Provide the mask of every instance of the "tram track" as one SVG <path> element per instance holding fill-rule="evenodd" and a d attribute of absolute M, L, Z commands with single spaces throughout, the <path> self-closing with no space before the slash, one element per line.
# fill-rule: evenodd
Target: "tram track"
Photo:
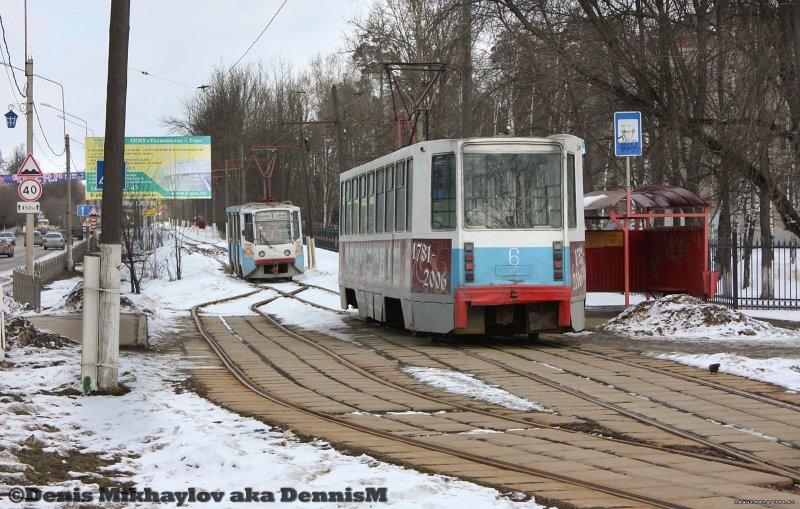
<path fill-rule="evenodd" d="M 652 497 L 642 497 L 640 493 L 634 495 L 618 488 L 614 488 L 547 471 L 543 469 L 536 469 L 505 461 L 489 458 L 456 448 L 439 445 L 431 449 L 428 441 L 407 437 L 401 437 L 400 442 L 410 446 L 420 447 L 455 456 L 470 461 L 510 471 L 539 477 L 577 486 L 659 507 L 677 507 L 682 505 Z M 270 393 L 251 380 L 239 368 L 238 372 L 229 357 L 226 361 L 224 352 L 211 336 L 204 331 L 199 309 L 208 305 L 246 296 L 243 295 L 207 303 L 193 309 L 192 316 L 207 342 L 239 380 L 256 393 L 271 400 L 299 411 L 310 411 L 302 406 Z M 268 287 L 280 295 L 252 304 L 251 309 L 263 315 L 258 308 L 273 300 L 283 297 L 293 298 L 327 311 L 342 312 L 303 299 L 299 295 L 305 288 L 301 286 L 289 292 L 271 285 L 258 285 L 259 290 L 245 294 L 249 296 Z M 387 386 L 421 397 L 421 393 L 397 385 L 374 375 L 329 349 L 323 349 L 323 353 L 346 365 L 360 375 Z M 357 424 L 326 412 L 311 411 L 310 415 L 336 423 L 349 425 L 351 429 L 385 438 L 397 439 L 397 435 L 374 428 Z M 493 412 L 485 412 L 485 415 L 526 426 L 533 425 L 530 421 L 505 415 L 499 415 Z M 424 395 L 429 401 L 447 405 L 462 411 L 482 413 L 471 405 L 465 406 L 455 406 L 451 400 L 446 402 Z M 740 467 L 746 466 L 738 462 L 715 458 L 714 460 Z M 687 456 L 709 460 L 707 456 L 689 453 Z M 755 470 L 774 472 L 772 468 L 755 468 Z M 311 340 L 304 339 L 305 343 L 319 349 Z M 328 292 L 337 293 L 322 287 L 315 287 Z M 283 327 L 283 333 L 295 333 Z"/>
<path fill-rule="evenodd" d="M 444 343 L 465 354 L 517 375 L 566 393 L 630 418 L 638 422 L 652 426 L 671 434 L 691 441 L 714 450 L 723 455 L 753 466 L 760 470 L 786 476 L 796 483 L 800 483 L 800 470 L 762 458 L 754 454 L 710 440 L 697 433 L 685 430 L 615 404 L 609 403 L 582 391 L 577 390 L 539 375 L 515 368 L 507 363 L 493 359 L 485 355 L 466 348 Z M 695 383 L 700 381 L 702 385 L 731 394 L 752 399 L 794 411 L 798 411 L 798 407 L 781 401 L 718 384 L 670 372 L 666 370 L 659 370 L 662 374 Z M 285 297 L 293 298 L 306 304 L 329 311 L 350 316 L 350 314 L 308 301 L 298 295 L 299 291 L 283 294 L 282 290 L 276 290 Z M 779 440 L 781 444 L 797 449 L 797 444 L 792 440 Z M 605 360 L 618 361 L 618 359 L 608 356 L 598 356 Z M 669 407 L 667 402 L 654 401 L 658 404 Z M 398 346 L 403 346 L 389 338 L 384 338 Z M 626 362 L 627 367 L 637 367 L 634 363 Z M 333 293 L 337 292 L 321 287 L 315 287 Z M 498 349 L 484 345 L 482 349 Z M 599 384 L 604 382 L 585 377 Z M 578 373 L 570 373 L 576 376 L 585 376 Z M 678 408 L 672 408 L 679 412 L 684 411 Z M 252 310 L 259 306 L 253 305 Z M 457 370 L 457 365 L 451 367 Z M 579 353 L 586 353 L 582 349 Z M 440 358 L 435 361 L 441 362 Z"/>
<path fill-rule="evenodd" d="M 540 469 L 532 468 L 509 462 L 476 454 L 470 452 L 388 432 L 356 423 L 329 413 L 312 410 L 303 405 L 275 395 L 252 380 L 241 367 L 206 329 L 198 312 L 201 307 L 252 295 L 258 291 L 214 301 L 195 306 L 192 310 L 192 317 L 202 336 L 221 361 L 237 380 L 251 391 L 268 400 L 302 414 L 354 430 L 364 434 L 390 440 L 410 446 L 446 454 L 472 462 L 500 469 L 577 486 L 624 499 L 642 503 L 651 506 L 667 508 L 684 508 L 688 506 L 656 498 Z M 294 337 L 294 333 L 276 324 L 280 328 Z M 264 304 L 259 303 L 252 306 L 254 308 Z M 363 371 L 371 378 L 375 377 Z"/>

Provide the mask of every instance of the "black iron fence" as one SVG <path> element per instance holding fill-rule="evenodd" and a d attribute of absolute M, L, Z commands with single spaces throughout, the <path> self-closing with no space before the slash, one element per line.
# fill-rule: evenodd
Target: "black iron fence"
<path fill-rule="evenodd" d="M 757 238 L 750 246 L 746 244 L 741 236 L 736 237 L 726 240 L 714 239 L 709 242 L 710 269 L 719 273 L 720 277 L 717 287 L 717 296 L 710 301 L 735 308 L 766 309 L 775 309 L 800 308 L 800 264 L 798 264 L 798 250 L 800 246 L 796 240 L 774 242 L 770 245 L 762 245 Z"/>
<path fill-rule="evenodd" d="M 327 250 L 337 252 L 339 251 L 339 236 L 338 225 L 329 225 L 315 224 L 314 227 L 315 243 L 316 247 Z"/>

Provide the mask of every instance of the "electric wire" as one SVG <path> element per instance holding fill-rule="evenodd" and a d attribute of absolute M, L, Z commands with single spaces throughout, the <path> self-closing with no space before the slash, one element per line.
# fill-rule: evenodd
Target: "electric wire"
<path fill-rule="evenodd" d="M 247 54 L 255 45 L 271 25 L 277 16 L 281 11 L 288 1 L 289 0 L 284 0 L 283 2 L 269 21 L 265 27 L 259 35 L 250 46 L 238 60 L 229 68 L 228 73 L 230 73 L 241 61 Z"/>
<path fill-rule="evenodd" d="M 41 123 L 40 115 L 38 114 L 38 110 L 34 103 L 34 116 L 35 116 L 45 142 L 52 153 L 57 157 L 64 155 L 65 151 L 65 147 L 60 153 L 55 151 L 50 144 L 49 140 L 48 140 L 43 127 Z"/>
<path fill-rule="evenodd" d="M 8 46 L 6 38 L 6 33 L 2 19 L 2 15 L 0 15 L 0 29 L 2 29 L 2 37 L 4 45 L 5 51 L 8 55 L 8 65 L 11 66 L 12 64 L 11 59 L 11 55 Z M 14 76 L 13 80 L 14 84 L 22 97 L 26 97 L 26 94 L 22 90 L 16 80 L 16 77 L 13 72 L 14 71 L 13 66 L 10 71 L 12 76 Z M 5 53 L 2 58 L 5 62 Z M 7 73 L 9 72 L 7 67 Z"/>
<path fill-rule="evenodd" d="M 33 140 L 35 145 L 39 147 L 39 152 L 37 153 L 37 157 L 41 156 L 45 158 L 51 166 L 55 167 L 60 169 L 66 166 L 62 163 L 56 163 L 48 156 L 47 152 L 40 142 L 38 136 L 34 133 Z"/>
<path fill-rule="evenodd" d="M 145 76 L 150 76 L 157 79 L 175 84 L 181 86 L 192 89 L 197 87 L 189 85 L 160 76 L 156 75 L 145 70 L 138 69 L 133 67 L 129 67 L 129 69 L 133 70 L 140 73 Z"/>
<path fill-rule="evenodd" d="M 289 0 L 285 0 L 273 15 L 265 27 L 253 42 L 241 56 L 228 70 L 226 74 L 230 74 L 233 70 L 244 58 L 260 39 L 271 25 L 288 1 Z M 128 67 L 131 69 L 145 76 L 149 76 L 191 89 L 199 89 L 204 91 L 209 88 L 214 86 L 214 84 L 208 85 L 193 86 L 160 76 L 151 73 L 145 70 L 137 69 L 133 67 Z"/>

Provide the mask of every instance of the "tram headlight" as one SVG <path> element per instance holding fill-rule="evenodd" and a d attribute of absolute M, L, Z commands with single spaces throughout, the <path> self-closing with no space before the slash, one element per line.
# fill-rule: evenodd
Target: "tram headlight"
<path fill-rule="evenodd" d="M 286 256 L 290 256 L 291 255 L 291 251 L 287 249 L 287 250 L 284 251 L 284 255 Z"/>
<path fill-rule="evenodd" d="M 261 250 L 263 251 L 259 251 L 258 255 L 262 258 L 265 257 L 265 251 Z"/>

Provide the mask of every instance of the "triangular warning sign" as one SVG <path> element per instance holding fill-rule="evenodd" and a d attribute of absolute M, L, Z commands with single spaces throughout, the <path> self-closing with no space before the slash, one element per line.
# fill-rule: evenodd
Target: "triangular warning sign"
<path fill-rule="evenodd" d="M 43 177 L 43 174 L 38 165 L 32 154 L 28 154 L 27 157 L 22 165 L 19 169 L 17 173 L 17 178 L 28 178 Z"/>
<path fill-rule="evenodd" d="M 89 214 L 87 215 L 89 216 L 99 216 L 99 209 L 95 206 L 91 207 Z"/>

